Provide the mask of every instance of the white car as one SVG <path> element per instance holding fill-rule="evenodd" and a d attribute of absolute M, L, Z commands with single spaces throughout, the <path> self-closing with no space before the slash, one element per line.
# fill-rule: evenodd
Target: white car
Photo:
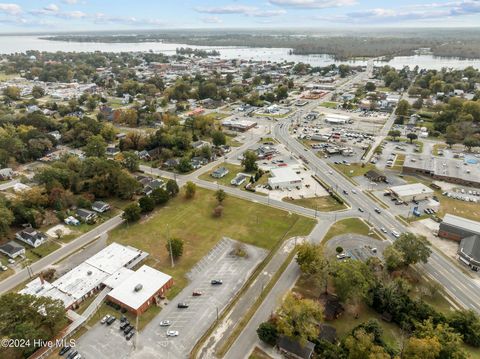
<path fill-rule="evenodd" d="M 397 231 L 393 230 L 392 233 L 393 236 L 397 238 L 401 237 L 400 236 L 400 235 Z"/>
<path fill-rule="evenodd" d="M 357 193 L 355 189 L 353 189 L 350 191 L 354 194 L 356 194 Z"/>
<path fill-rule="evenodd" d="M 167 336 L 168 337 L 175 337 L 179 335 L 179 332 L 174 330 L 169 330 L 169 332 L 168 330 L 166 334 Z"/>
<path fill-rule="evenodd" d="M 107 314 L 107 315 L 102 318 L 100 322 L 101 324 L 105 324 L 106 322 L 110 317 L 111 316 Z"/>
<path fill-rule="evenodd" d="M 159 325 L 161 326 L 165 326 L 163 327 L 171 325 L 171 321 L 169 320 L 165 320 L 161 321 Z"/>
<path fill-rule="evenodd" d="M 386 229 L 383 227 L 382 226 L 381 231 L 384 233 L 388 233 Z"/>

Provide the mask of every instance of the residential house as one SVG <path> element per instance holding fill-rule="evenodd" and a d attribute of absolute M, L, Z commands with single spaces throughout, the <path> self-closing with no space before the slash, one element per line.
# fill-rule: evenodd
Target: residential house
<path fill-rule="evenodd" d="M 284 354 L 287 358 L 298 359 L 310 359 L 314 351 L 315 345 L 311 342 L 307 340 L 304 346 L 298 341 L 287 337 L 282 335 L 277 340 L 277 346 L 282 354 Z"/>
<path fill-rule="evenodd" d="M 81 209 L 77 209 L 76 213 L 76 217 L 82 222 L 90 224 L 95 222 L 97 218 L 97 214 L 95 212 L 85 209 L 79 208 Z"/>
<path fill-rule="evenodd" d="M 0 252 L 6 255 L 12 259 L 16 258 L 17 256 L 24 255 L 25 253 L 25 247 L 22 246 L 13 241 L 4 244 L 0 246 Z"/>
<path fill-rule="evenodd" d="M 159 179 L 155 179 L 148 177 L 144 177 L 139 179 L 139 181 L 143 186 L 143 188 L 142 193 L 146 195 L 150 195 L 153 191 L 154 190 L 158 188 L 165 188 L 166 184 L 163 180 Z"/>
<path fill-rule="evenodd" d="M 47 235 L 31 227 L 28 227 L 19 232 L 17 232 L 15 236 L 18 240 L 28 244 L 33 247 L 36 248 L 43 244 L 48 239 Z"/>
<path fill-rule="evenodd" d="M 179 160 L 177 159 L 171 158 L 173 159 L 169 159 L 164 162 L 164 167 L 167 168 L 174 168 L 178 166 L 179 162 Z"/>
<path fill-rule="evenodd" d="M 103 213 L 110 210 L 111 208 L 109 204 L 105 202 L 101 201 L 95 201 L 92 205 L 92 210 L 99 213 Z"/>
<path fill-rule="evenodd" d="M 225 177 L 229 172 L 229 170 L 225 167 L 220 167 L 211 173 L 211 176 L 218 179 L 221 178 Z"/>
<path fill-rule="evenodd" d="M 237 174 L 235 178 L 231 180 L 231 184 L 235 186 L 239 186 L 243 184 L 246 180 L 248 177 L 247 175 L 240 173 L 238 174 Z"/>
<path fill-rule="evenodd" d="M 80 221 L 74 217 L 72 216 L 70 216 L 64 219 L 64 223 L 68 225 L 72 225 L 75 226 L 80 225 Z"/>

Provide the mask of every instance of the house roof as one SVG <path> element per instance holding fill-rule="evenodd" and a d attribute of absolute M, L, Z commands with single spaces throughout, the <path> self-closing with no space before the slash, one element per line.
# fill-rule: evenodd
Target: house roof
<path fill-rule="evenodd" d="M 462 252 L 469 257 L 476 261 L 480 261 L 480 235 L 475 235 L 467 237 L 466 237 L 461 240 L 460 247 L 460 251 Z"/>
<path fill-rule="evenodd" d="M 16 253 L 25 249 L 26 248 L 22 246 L 13 241 L 10 241 L 0 246 L 0 250 L 4 252 L 12 255 Z"/>
<path fill-rule="evenodd" d="M 369 170 L 363 175 L 366 176 L 368 178 L 372 178 L 385 177 L 385 175 L 377 171 L 373 170 Z"/>
<path fill-rule="evenodd" d="M 281 349 L 305 359 L 309 359 L 313 353 L 315 345 L 311 341 L 307 341 L 305 345 L 303 346 L 297 341 L 293 339 L 289 338 L 285 336 L 280 336 L 277 340 L 277 346 Z"/>
<path fill-rule="evenodd" d="M 85 209 L 79 208 L 81 209 L 77 209 L 76 214 L 77 212 L 77 215 L 83 218 L 85 218 L 91 215 L 96 215 L 95 212 Z"/>
<path fill-rule="evenodd" d="M 322 340 L 325 340 L 331 343 L 335 342 L 337 338 L 337 335 L 336 328 L 327 324 L 321 323 L 320 326 L 320 332 L 318 338 Z"/>

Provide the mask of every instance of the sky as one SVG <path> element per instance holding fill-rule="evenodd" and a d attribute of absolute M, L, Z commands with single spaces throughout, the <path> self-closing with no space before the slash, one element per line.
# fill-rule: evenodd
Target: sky
<path fill-rule="evenodd" d="M 0 33 L 17 32 L 54 32 L 143 29 L 214 28 L 302 28 L 306 27 L 329 28 L 385 27 L 465 27 L 480 26 L 480 0 L 295 0 L 92 0 L 56 0 L 51 1 L 39 0 L 13 0 L 9 2 L 0 2 Z"/>

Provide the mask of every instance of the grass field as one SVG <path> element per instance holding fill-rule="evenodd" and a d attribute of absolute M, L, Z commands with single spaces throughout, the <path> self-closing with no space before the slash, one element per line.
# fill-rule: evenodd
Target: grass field
<path fill-rule="evenodd" d="M 53 241 L 47 241 L 47 242 L 37 248 L 27 248 L 25 254 L 26 258 L 33 262 L 34 262 L 46 256 L 51 253 L 60 248 L 60 245 Z"/>
<path fill-rule="evenodd" d="M 394 166 L 393 164 L 392 170 L 396 170 L 401 171 L 403 167 L 403 165 L 405 161 L 406 155 L 404 154 L 398 154 L 395 159 Z"/>
<path fill-rule="evenodd" d="M 319 105 L 322 107 L 333 109 L 336 109 L 338 105 L 338 103 L 337 102 L 327 101 L 322 103 Z"/>
<path fill-rule="evenodd" d="M 352 233 L 368 236 L 380 240 L 380 237 L 375 233 L 372 235 L 368 225 L 363 221 L 357 218 L 348 218 L 336 222 L 332 225 L 327 233 L 321 242 L 325 242 L 336 236 L 345 234 Z"/>
<path fill-rule="evenodd" d="M 333 164 L 332 167 L 333 167 L 344 175 L 349 178 L 360 176 L 362 176 L 367 172 L 370 170 L 375 169 L 375 165 L 368 163 L 369 164 L 352 163 L 348 166 L 344 164 Z"/>
<path fill-rule="evenodd" d="M 281 201 L 287 202 L 307 208 L 313 209 L 322 212 L 327 212 L 340 210 L 348 208 L 343 204 L 339 203 L 334 199 L 330 196 L 324 196 L 318 197 L 296 199 L 285 198 Z"/>
<path fill-rule="evenodd" d="M 169 297 L 173 296 L 186 285 L 185 274 L 224 236 L 267 249 L 272 249 L 281 238 L 308 234 L 314 227 L 316 221 L 295 214 L 228 196 L 224 202 L 224 210 L 221 218 L 213 218 L 212 209 L 217 205 L 214 196 L 214 192 L 198 188 L 193 200 L 186 200 L 182 194 L 171 201 L 167 206 L 156 211 L 146 219 L 136 224 L 122 226 L 110 232 L 109 241 L 133 246 L 148 252 L 151 256 L 146 260 L 148 264 L 171 275 L 175 281 L 175 287 L 169 292 Z M 166 247 L 166 241 L 168 237 L 176 237 L 184 240 L 184 251 L 183 255 L 172 269 Z"/>

